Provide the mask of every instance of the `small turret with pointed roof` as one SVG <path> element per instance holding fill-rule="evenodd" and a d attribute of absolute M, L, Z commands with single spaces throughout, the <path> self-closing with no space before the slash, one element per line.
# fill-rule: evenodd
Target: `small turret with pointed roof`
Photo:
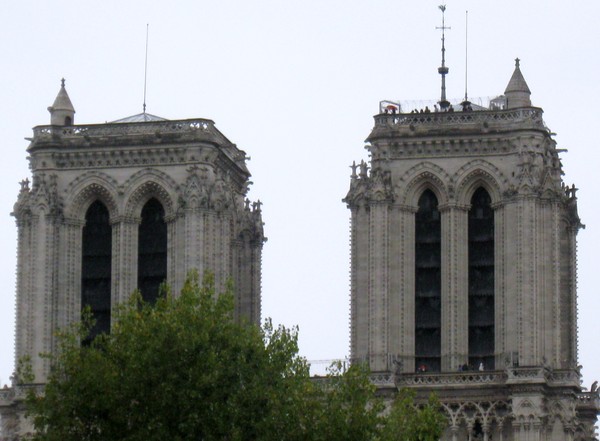
<path fill-rule="evenodd" d="M 65 80 L 64 77 L 61 81 L 61 87 L 57 96 L 52 106 L 47 108 L 51 115 L 51 125 L 65 126 L 69 126 L 73 124 L 75 111 L 67 92 L 65 88 Z"/>
<path fill-rule="evenodd" d="M 515 69 L 505 91 L 505 95 L 507 100 L 507 109 L 526 107 L 531 107 L 530 90 L 520 70 L 520 62 L 519 58 L 515 58 Z"/>

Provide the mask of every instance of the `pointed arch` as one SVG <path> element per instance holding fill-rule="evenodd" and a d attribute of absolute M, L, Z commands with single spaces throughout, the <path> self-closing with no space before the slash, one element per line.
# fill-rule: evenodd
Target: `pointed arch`
<path fill-rule="evenodd" d="M 487 191 L 491 198 L 492 204 L 498 204 L 502 199 L 503 189 L 508 188 L 508 180 L 498 168 L 487 161 L 481 159 L 477 159 L 467 163 L 456 172 L 453 177 L 453 181 L 456 182 L 456 198 L 458 203 L 462 205 L 468 205 L 474 193 L 479 187 L 483 187 Z"/>
<path fill-rule="evenodd" d="M 84 221 L 86 212 L 91 205 L 97 200 L 101 201 L 107 208 L 111 219 L 119 215 L 117 182 L 114 179 L 102 172 L 93 171 L 85 173 L 74 180 L 67 186 L 67 194 L 69 195 L 65 201 L 65 216 L 69 219 Z"/>
<path fill-rule="evenodd" d="M 419 199 L 425 190 L 430 189 L 437 198 L 439 205 L 443 205 L 448 203 L 449 197 L 448 185 L 451 184 L 451 179 L 448 173 L 438 165 L 430 162 L 422 162 L 407 170 L 400 178 L 396 187 L 395 192 L 399 196 L 399 200 L 402 204 L 417 208 Z"/>
<path fill-rule="evenodd" d="M 174 180 L 164 173 L 160 171 L 152 169 L 145 169 L 136 173 L 124 183 L 125 202 L 124 215 L 130 218 L 139 218 L 143 207 L 147 201 L 153 198 L 157 199 L 163 207 L 166 219 L 171 219 L 175 217 L 175 202 L 177 199 L 177 185 Z"/>

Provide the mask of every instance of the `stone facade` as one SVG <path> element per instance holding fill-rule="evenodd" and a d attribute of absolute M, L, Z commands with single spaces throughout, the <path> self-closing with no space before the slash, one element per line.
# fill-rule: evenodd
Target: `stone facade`
<path fill-rule="evenodd" d="M 55 102 L 50 109 L 51 126 L 35 126 L 28 150 L 32 181 L 24 180 L 13 212 L 18 228 L 16 335 L 16 361 L 27 355 L 31 360 L 36 383 L 44 383 L 49 368 L 48 361 L 38 355 L 55 350 L 54 331 L 80 319 L 82 305 L 82 232 L 86 223 L 86 212 L 93 203 L 99 200 L 108 212 L 111 248 L 109 254 L 110 308 L 126 300 L 138 285 L 138 237 L 143 207 L 153 198 L 162 209 L 161 221 L 166 225 L 166 280 L 177 293 L 190 270 L 214 272 L 217 289 L 224 289 L 229 277 L 234 283 L 236 317 L 260 323 L 261 255 L 264 240 L 260 201 L 252 203 L 246 198 L 250 174 L 246 165 L 247 155 L 232 143 L 208 119 L 166 120 L 145 113 L 112 123 L 93 125 L 73 125 L 75 112 L 63 84 Z M 1 391 L 0 400 L 4 436 L 8 439 L 26 429 L 19 411 L 24 386 L 14 384 L 12 389 Z"/>
<path fill-rule="evenodd" d="M 399 387 L 416 388 L 421 399 L 436 391 L 449 417 L 445 440 L 592 440 L 599 405 L 597 391 L 582 392 L 577 355 L 576 233 L 582 226 L 577 213 L 576 187 L 566 187 L 562 180 L 562 166 L 553 136 L 542 120 L 542 109 L 531 106 L 530 93 L 518 63 L 504 95 L 483 108 L 466 102 L 452 111 L 406 113 L 399 107 L 383 107 L 367 140 L 371 162 L 353 166 L 350 188 L 345 200 L 351 212 L 351 359 L 367 363 L 382 393 L 391 393 Z M 476 193 L 488 198 L 489 228 L 478 234 L 474 200 Z M 420 226 L 419 213 L 433 213 L 429 224 Z M 428 210 L 424 193 L 436 205 Z"/>

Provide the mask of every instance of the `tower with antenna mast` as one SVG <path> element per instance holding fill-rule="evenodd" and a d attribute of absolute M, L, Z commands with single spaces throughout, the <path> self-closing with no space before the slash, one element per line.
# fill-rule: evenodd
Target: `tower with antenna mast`
<path fill-rule="evenodd" d="M 469 103 L 465 74 L 465 100 L 455 113 L 446 96 L 445 31 L 445 5 L 441 5 L 442 33 L 441 96 L 433 112 L 427 108 L 396 114 L 395 109 L 410 108 L 402 103 L 382 102 L 366 144 L 370 160 L 352 164 L 349 190 L 344 200 L 350 211 L 350 274 L 351 361 L 368 365 L 372 379 L 382 396 L 392 396 L 402 388 L 414 389 L 418 401 L 424 402 L 435 392 L 449 420 L 442 441 L 485 440 L 525 441 L 592 440 L 600 404 L 600 396 L 595 385 L 587 393 L 581 384 L 581 373 L 577 358 L 577 231 L 583 226 L 577 213 L 576 188 L 563 181 L 562 165 L 553 135 L 544 123 L 542 109 L 534 106 L 518 59 L 504 92 L 484 105 Z"/>

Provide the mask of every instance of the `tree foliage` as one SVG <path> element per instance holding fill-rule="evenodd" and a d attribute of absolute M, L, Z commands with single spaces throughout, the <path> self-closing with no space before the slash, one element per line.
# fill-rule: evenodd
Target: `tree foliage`
<path fill-rule="evenodd" d="M 440 410 L 440 406 L 435 396 L 431 395 L 426 405 L 418 407 L 414 405 L 415 395 L 414 391 L 403 389 L 397 395 L 385 420 L 381 430 L 380 441 L 438 441 L 442 435 L 446 424 L 446 418 Z"/>
<path fill-rule="evenodd" d="M 178 297 L 168 292 L 153 305 L 145 304 L 138 294 L 118 308 L 110 335 L 99 335 L 91 344 L 83 345 L 90 322 L 74 327 L 58 334 L 59 349 L 55 355 L 50 356 L 52 367 L 43 395 L 31 394 L 28 398 L 28 410 L 37 431 L 33 439 L 43 441 L 81 441 L 224 440 L 386 440 L 397 439 L 423 441 L 435 439 L 437 428 L 443 427 L 436 404 L 432 402 L 422 410 L 415 409 L 410 395 L 398 401 L 385 418 L 384 404 L 374 398 L 374 389 L 364 369 L 356 365 L 344 372 L 336 365 L 322 382 L 310 380 L 308 363 L 298 355 L 297 330 L 275 327 L 268 320 L 262 328 L 233 320 L 233 297 L 230 292 L 216 296 L 213 280 L 209 275 L 200 283 L 197 275 L 190 275 Z M 409 432 L 420 435 L 393 436 Z"/>

